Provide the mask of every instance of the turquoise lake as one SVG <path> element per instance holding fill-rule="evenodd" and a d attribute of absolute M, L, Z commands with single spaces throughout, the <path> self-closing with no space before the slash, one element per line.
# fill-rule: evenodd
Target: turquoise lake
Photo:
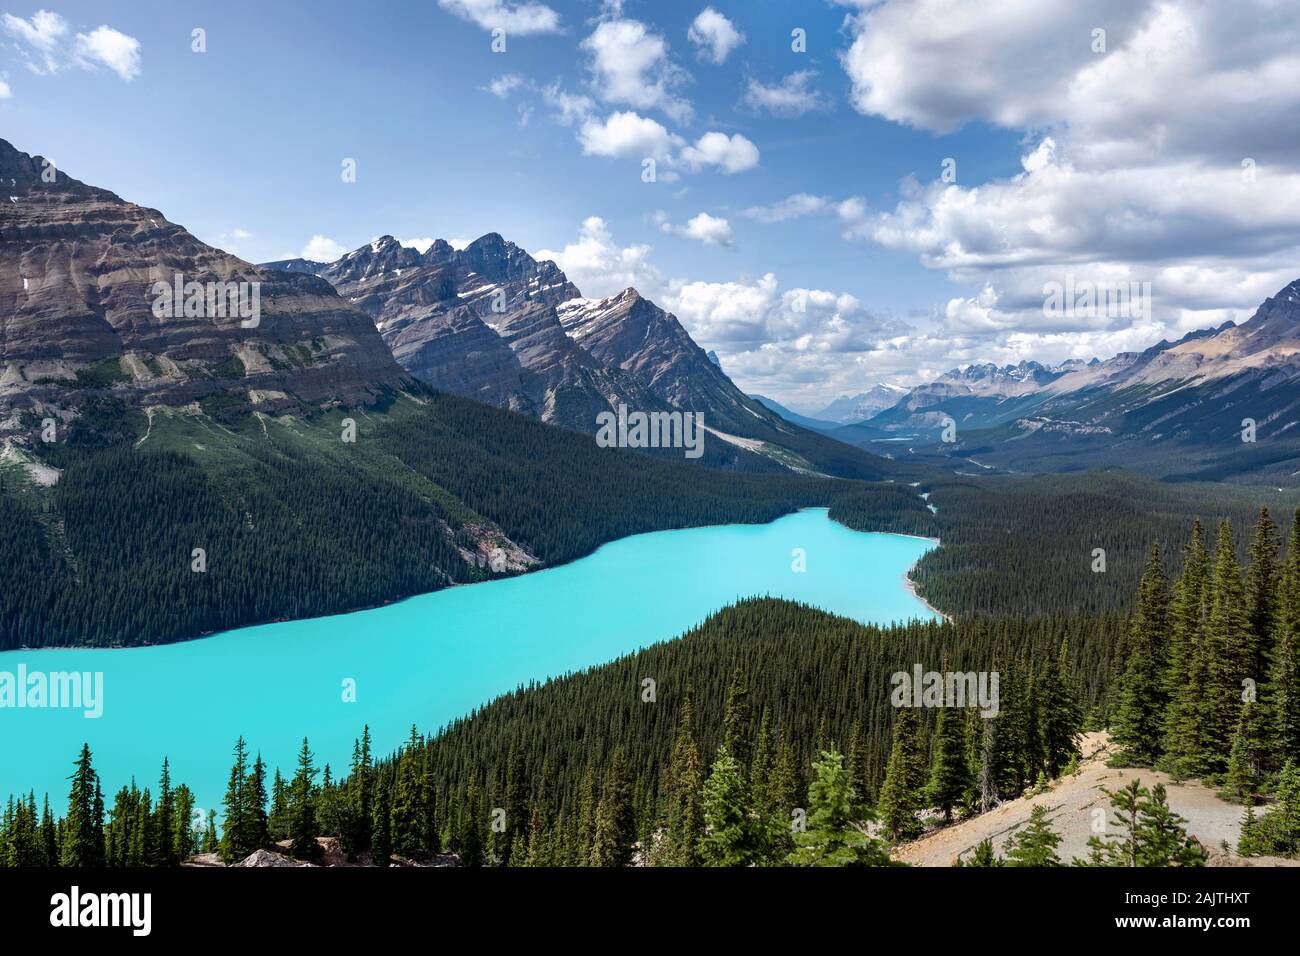
<path fill-rule="evenodd" d="M 808 509 L 763 525 L 733 525 L 650 533 L 614 541 L 579 561 L 526 575 L 422 595 L 383 607 L 327 617 L 248 627 L 185 643 L 132 649 L 12 651 L 0 654 L 0 671 L 14 673 L 25 663 L 28 672 L 87 671 L 103 673 L 103 715 L 91 720 L 77 710 L 0 708 L 0 797 L 22 790 L 48 791 L 57 812 L 66 802 L 68 774 L 83 742 L 90 743 L 108 803 L 133 772 L 154 793 L 163 756 L 170 759 L 173 783 L 185 782 L 196 792 L 200 808 L 220 810 L 235 740 L 241 734 L 269 763 L 290 775 L 303 735 L 309 736 L 318 767 L 329 761 L 336 776 L 346 771 L 354 739 L 368 722 L 377 754 L 388 753 L 406 738 L 412 723 L 426 733 L 524 683 L 586 668 L 683 633 L 710 613 L 741 598 L 765 595 L 799 600 L 870 624 L 936 617 L 904 584 L 906 572 L 934 543 L 920 538 L 852 531 L 830 520 L 825 509 Z M 803 549 L 807 571 L 792 571 L 794 549 Z M 355 681 L 356 701 L 344 702 L 344 681 Z"/>

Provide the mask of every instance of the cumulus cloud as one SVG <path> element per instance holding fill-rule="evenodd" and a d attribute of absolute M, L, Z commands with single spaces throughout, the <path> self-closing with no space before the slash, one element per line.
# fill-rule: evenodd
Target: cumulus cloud
<path fill-rule="evenodd" d="M 60 48 L 68 29 L 67 23 L 60 14 L 40 9 L 28 20 L 6 13 L 2 20 L 5 31 L 18 40 L 25 48 L 19 47 L 20 53 L 29 69 L 38 74 L 56 72 L 61 65 Z"/>
<path fill-rule="evenodd" d="M 656 120 L 629 111 L 612 113 L 603 120 L 589 119 L 582 123 L 578 135 L 584 154 L 621 158 L 627 157 L 665 159 L 684 142 L 680 137 L 671 133 Z"/>
<path fill-rule="evenodd" d="M 759 151 L 751 141 L 739 134 L 728 135 L 722 132 L 712 131 L 704 134 L 694 144 L 681 150 L 680 159 L 694 171 L 706 166 L 715 166 L 728 175 L 755 168 L 759 163 Z"/>
<path fill-rule="evenodd" d="M 727 219 L 701 212 L 687 221 L 684 225 L 672 224 L 664 213 L 660 212 L 655 217 L 663 232 L 702 242 L 707 245 L 722 246 L 731 246 L 734 241 L 731 227 Z"/>
<path fill-rule="evenodd" d="M 105 25 L 101 25 L 89 34 L 77 34 L 75 52 L 77 57 L 84 62 L 106 66 L 128 82 L 140 73 L 140 42 L 135 39 Z"/>
<path fill-rule="evenodd" d="M 439 6 L 460 18 L 473 23 L 486 30 L 503 29 L 507 35 L 523 35 L 556 33 L 560 31 L 560 16 L 555 10 L 545 4 L 534 2 L 509 2 L 505 0 L 438 0 Z"/>
<path fill-rule="evenodd" d="M 413 248 L 421 254 L 425 253 L 433 244 L 436 241 L 434 237 L 420 237 L 400 240 L 400 244 L 405 247 Z"/>
<path fill-rule="evenodd" d="M 621 246 L 616 242 L 605 220 L 592 215 L 583 221 L 578 238 L 559 250 L 539 250 L 534 255 L 534 259 L 554 261 L 584 294 L 593 297 L 607 297 L 633 286 L 647 296 L 653 297 L 661 287 L 662 276 L 648 260 L 652 247 L 644 244 Z"/>
<path fill-rule="evenodd" d="M 604 102 L 629 105 L 638 109 L 658 109 L 679 123 L 688 120 L 693 112 L 690 104 L 675 93 L 689 78 L 685 71 L 671 61 L 666 40 L 639 21 L 616 19 L 601 21 L 580 46 L 590 57 L 591 84 L 596 95 Z"/>
<path fill-rule="evenodd" d="M 0 79 L 0 100 L 10 98 L 12 94 L 10 86 L 4 81 Z"/>
<path fill-rule="evenodd" d="M 979 121 L 1025 132 L 1027 142 L 1019 174 L 978 184 L 905 181 L 894 209 L 871 214 L 863 204 L 843 215 L 850 235 L 910 253 L 970 289 L 940 310 L 939 324 L 962 341 L 983 342 L 989 352 L 1012 356 L 1041 345 L 1044 358 L 1104 356 L 1117 342 L 1133 348 L 1251 313 L 1261 300 L 1295 277 L 1300 237 L 1300 24 L 1272 0 L 1101 0 L 1088 6 L 1045 0 L 1012 0 L 992 6 L 968 0 L 867 3 L 847 21 L 855 39 L 842 57 L 856 110 L 941 134 Z M 1151 282 L 1151 314 L 1142 316 L 1046 314 L 1044 286 L 1069 280 L 1101 286 Z"/>
<path fill-rule="evenodd" d="M 723 64 L 733 49 L 745 42 L 745 37 L 728 18 L 711 7 L 706 7 L 694 20 L 688 30 L 688 39 L 699 47 L 701 55 L 715 64 Z"/>
<path fill-rule="evenodd" d="M 299 254 L 300 257 L 308 260 L 320 262 L 332 262 L 340 258 L 348 252 L 347 248 L 334 240 L 319 234 L 314 234 Z"/>
<path fill-rule="evenodd" d="M 78 33 L 69 41 L 70 28 L 66 20 L 57 13 L 41 10 L 27 20 L 6 13 L 0 22 L 7 33 L 17 41 L 15 46 L 28 69 L 39 75 L 54 74 L 70 63 L 85 69 L 109 68 L 127 82 L 141 73 L 141 42 L 107 25 L 101 25 L 88 33 Z"/>
<path fill-rule="evenodd" d="M 829 98 L 819 91 L 809 88 L 809 84 L 817 75 L 815 71 L 805 70 L 789 74 L 776 84 L 766 85 L 753 78 L 748 79 L 745 93 L 741 101 L 742 105 L 752 110 L 785 117 L 796 117 L 811 112 L 828 109 L 831 105 Z"/>

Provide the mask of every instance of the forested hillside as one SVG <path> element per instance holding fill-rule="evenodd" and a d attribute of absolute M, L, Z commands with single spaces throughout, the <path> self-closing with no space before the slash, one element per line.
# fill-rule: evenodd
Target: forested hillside
<path fill-rule="evenodd" d="M 247 624 L 345 611 L 502 573 L 572 560 L 619 536 L 654 530 L 719 523 L 769 521 L 800 506 L 827 505 L 847 483 L 828 479 L 737 474 L 652 459 L 624 450 L 598 448 L 592 439 L 453 395 L 392 393 L 384 404 L 305 417 L 250 414 L 213 399 L 194 409 L 153 408 L 150 416 L 108 399 L 73 421 L 47 458 L 62 471 L 52 488 L 31 483 L 19 463 L 0 461 L 0 560 L 8 571 L 0 599 L 0 650 L 24 646 L 140 644 L 171 641 Z M 498 548 L 509 560 L 495 571 L 487 558 Z"/>
<path fill-rule="evenodd" d="M 831 510 L 831 517 L 858 530 L 885 530 L 940 538 L 943 546 L 924 555 L 911 575 L 928 601 L 949 614 L 1014 615 L 1123 613 L 1130 609 L 1151 543 L 1160 544 L 1174 573 L 1180 566 L 1180 549 L 1191 523 L 1198 518 L 1210 526 L 1225 518 L 1238 527 L 1248 527 L 1264 504 L 1286 525 L 1300 502 L 1300 489 L 1265 489 L 1213 484 L 1172 484 L 1118 470 L 1078 474 L 1010 477 L 947 475 L 923 480 L 915 487 L 899 484 L 856 489 L 838 498 Z M 1237 541 L 1238 558 L 1246 558 L 1246 543 Z M 1098 563 L 1097 549 L 1104 551 L 1104 565 Z M 934 515 L 926 508 L 927 501 L 938 509 Z"/>

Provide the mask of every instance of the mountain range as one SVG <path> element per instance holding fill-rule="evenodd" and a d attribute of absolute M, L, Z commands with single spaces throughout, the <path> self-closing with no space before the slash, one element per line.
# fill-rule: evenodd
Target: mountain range
<path fill-rule="evenodd" d="M 981 465 L 1012 471 L 1064 471 L 1117 464 L 1172 479 L 1281 481 L 1300 473 L 1300 280 L 1296 280 L 1265 301 L 1247 322 L 1191 332 L 1176 341 L 1163 341 L 1143 351 L 1121 353 L 1106 360 L 1073 360 L 1050 366 L 1031 361 L 1005 366 L 979 364 L 953 370 L 910 391 L 891 407 L 829 434 L 866 448 L 907 447 L 915 458 L 937 462 L 976 457 Z M 955 441 L 944 442 L 942 432 L 949 419 L 955 426 Z"/>
<path fill-rule="evenodd" d="M 327 264 L 300 259 L 264 263 L 263 269 L 321 277 L 372 320 L 397 361 L 411 376 L 438 389 L 516 411 L 574 430 L 595 435 L 601 413 L 620 409 L 647 412 L 682 412 L 700 415 L 709 435 L 703 464 L 754 471 L 790 471 L 868 478 L 881 476 L 880 462 L 855 457 L 844 445 L 789 420 L 738 389 L 717 361 L 693 341 L 677 318 L 631 288 L 604 299 L 585 298 L 554 262 L 537 260 L 496 233 L 488 233 L 459 250 L 438 239 L 422 253 L 385 235 Z"/>

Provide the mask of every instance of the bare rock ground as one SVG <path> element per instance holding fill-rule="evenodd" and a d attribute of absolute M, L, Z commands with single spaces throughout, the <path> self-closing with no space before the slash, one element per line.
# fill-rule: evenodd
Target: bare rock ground
<path fill-rule="evenodd" d="M 1110 801 L 1101 788 L 1117 790 L 1137 778 L 1145 788 L 1164 783 L 1171 808 L 1187 820 L 1186 829 L 1210 851 L 1209 866 L 1300 866 L 1300 861 L 1268 857 L 1243 859 L 1223 850 L 1224 840 L 1235 849 L 1245 808 L 1221 799 L 1198 781 L 1175 782 L 1168 774 L 1147 769 L 1106 767 L 1106 761 L 1111 754 L 1109 739 L 1105 733 L 1091 733 L 1081 739 L 1083 757 L 1077 773 L 1054 782 L 1046 793 L 1010 801 L 987 813 L 932 832 L 895 850 L 894 858 L 918 866 L 952 866 L 959 857 L 966 860 L 980 841 L 991 839 L 998 854 L 1003 856 L 1008 838 L 1028 822 L 1033 806 L 1047 806 L 1052 827 L 1063 839 L 1056 852 L 1064 864 L 1088 855 L 1087 839 L 1095 835 L 1095 819 L 1111 819 Z"/>

